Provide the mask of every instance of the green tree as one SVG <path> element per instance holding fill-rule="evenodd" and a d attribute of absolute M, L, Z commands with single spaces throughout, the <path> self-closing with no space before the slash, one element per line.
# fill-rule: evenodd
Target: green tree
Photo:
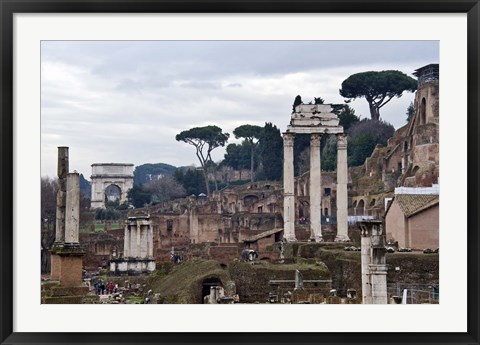
<path fill-rule="evenodd" d="M 280 180 L 282 176 L 282 172 L 283 168 L 282 164 L 283 156 L 283 140 L 279 129 L 271 123 L 266 123 L 264 127 L 264 134 L 260 140 L 259 149 L 261 153 L 261 161 L 263 168 L 264 175 L 267 180 Z"/>
<path fill-rule="evenodd" d="M 202 193 L 206 193 L 205 185 L 202 172 L 198 170 L 194 167 L 190 167 L 186 169 L 178 169 L 174 172 L 174 176 L 177 181 L 182 184 L 182 185 L 185 190 L 186 195 L 192 195 L 192 194 L 197 196 Z"/>
<path fill-rule="evenodd" d="M 172 175 L 176 168 L 171 165 L 163 163 L 146 163 L 148 164 L 143 164 L 135 167 L 134 174 L 134 184 L 144 184 L 159 176 Z"/>
<path fill-rule="evenodd" d="M 223 164 L 228 166 L 236 170 L 240 171 L 240 181 L 241 179 L 241 174 L 242 170 L 248 167 L 250 163 L 250 150 L 248 146 L 241 144 L 229 144 L 226 148 L 226 153 L 224 156 Z"/>
<path fill-rule="evenodd" d="M 351 126 L 359 121 L 359 117 L 355 115 L 355 110 L 352 108 L 347 104 L 344 104 L 339 114 L 339 125 L 343 126 L 345 132 L 346 131 L 351 127 Z"/>
<path fill-rule="evenodd" d="M 55 240 L 56 210 L 56 203 L 58 187 L 58 179 L 51 179 L 47 177 L 42 177 L 41 180 L 41 272 L 46 273 L 50 272 L 51 258 L 49 250 L 53 244 Z"/>
<path fill-rule="evenodd" d="M 174 177 L 169 175 L 167 175 L 154 179 L 148 182 L 144 185 L 146 191 L 151 192 L 151 198 L 152 202 L 161 202 L 184 196 L 185 196 L 186 192 L 182 184 L 177 181 Z"/>
<path fill-rule="evenodd" d="M 370 111 L 371 119 L 379 121 L 380 117 L 380 108 L 386 104 L 394 97 L 401 97 L 404 91 L 414 92 L 417 88 L 417 81 L 414 79 L 399 71 L 391 70 L 385 71 L 373 71 L 358 73 L 352 75 L 342 82 L 341 88 L 339 91 L 341 96 L 352 99 L 364 97 L 368 102 Z"/>
<path fill-rule="evenodd" d="M 297 95 L 294 100 L 294 102 L 292 106 L 292 115 L 295 111 L 296 106 L 303 104 L 302 100 L 300 95 Z"/>
<path fill-rule="evenodd" d="M 309 170 L 310 166 L 310 134 L 296 134 L 294 141 L 294 175 L 297 176 L 302 174 Z"/>
<path fill-rule="evenodd" d="M 144 185 L 134 184 L 132 188 L 127 192 L 127 197 L 130 203 L 137 208 L 139 208 L 143 207 L 151 202 L 151 193 L 145 189 Z"/>
<path fill-rule="evenodd" d="M 348 134 L 348 160 L 349 166 L 357 166 L 362 165 L 367 157 L 370 157 L 376 145 L 386 145 L 389 138 L 393 136 L 395 129 L 391 124 L 381 121 L 377 121 L 366 119 L 358 122 L 349 129 Z"/>
<path fill-rule="evenodd" d="M 176 135 L 176 140 L 181 141 L 194 146 L 196 149 L 196 154 L 203 171 L 207 195 L 210 195 L 210 191 L 208 173 L 209 162 L 212 161 L 211 152 L 216 148 L 220 146 L 224 146 L 229 137 L 229 133 L 223 133 L 221 128 L 211 125 L 212 126 L 196 127 L 183 131 Z"/>
<path fill-rule="evenodd" d="M 263 133 L 263 128 L 259 126 L 246 124 L 238 127 L 234 129 L 233 133 L 237 139 L 242 137 L 246 143 L 250 148 L 250 164 L 251 182 L 255 181 L 254 180 L 254 162 L 255 150 L 261 137 Z"/>
<path fill-rule="evenodd" d="M 337 149 L 337 140 L 336 136 L 330 135 L 326 137 L 324 146 L 322 150 L 321 160 L 321 164 L 322 170 L 329 171 L 336 171 Z"/>
<path fill-rule="evenodd" d="M 407 122 L 409 122 L 413 115 L 414 115 L 415 111 L 414 103 L 412 102 L 411 102 L 407 109 L 406 116 L 407 114 Z"/>

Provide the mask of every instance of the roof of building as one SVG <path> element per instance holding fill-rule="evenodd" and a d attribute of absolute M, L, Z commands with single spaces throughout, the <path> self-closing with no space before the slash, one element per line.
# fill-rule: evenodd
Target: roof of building
<path fill-rule="evenodd" d="M 438 75 L 439 65 L 438 63 L 432 63 L 427 65 L 426 65 L 415 70 L 416 71 L 412 74 L 418 77 L 420 75 L 424 72 L 428 70 L 436 70 Z"/>
<path fill-rule="evenodd" d="M 394 201 L 396 201 L 404 214 L 407 218 L 412 216 L 426 209 L 439 204 L 439 195 L 427 194 L 398 194 L 394 196 Z"/>

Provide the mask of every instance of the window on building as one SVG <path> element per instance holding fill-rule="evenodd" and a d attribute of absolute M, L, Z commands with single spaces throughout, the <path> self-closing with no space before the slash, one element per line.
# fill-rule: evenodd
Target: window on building
<path fill-rule="evenodd" d="M 331 194 L 331 188 L 324 188 L 324 195 L 326 196 L 330 196 Z"/>
<path fill-rule="evenodd" d="M 167 230 L 168 232 L 172 232 L 173 230 L 173 220 L 167 220 Z"/>
<path fill-rule="evenodd" d="M 420 124 L 426 124 L 426 99 L 424 98 L 422 98 L 420 110 Z"/>

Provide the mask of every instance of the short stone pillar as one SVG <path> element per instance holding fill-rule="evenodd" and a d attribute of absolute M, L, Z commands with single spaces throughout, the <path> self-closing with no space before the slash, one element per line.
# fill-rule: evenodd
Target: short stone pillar
<path fill-rule="evenodd" d="M 303 277 L 303 276 L 299 270 L 296 270 L 295 273 L 295 287 L 294 289 L 295 291 L 300 290 L 304 290 Z"/>
<path fill-rule="evenodd" d="M 348 193 L 347 189 L 348 179 L 347 152 L 347 141 L 346 134 L 337 134 L 337 233 L 335 241 L 349 241 L 348 232 Z"/>
<path fill-rule="evenodd" d="M 365 221 L 360 223 L 361 231 L 361 250 L 362 294 L 362 300 L 364 304 L 388 304 L 387 289 L 387 274 L 385 238 L 385 234 L 383 228 L 383 222 L 378 220 Z"/>
<path fill-rule="evenodd" d="M 284 133 L 283 137 L 284 143 L 284 169 L 283 173 L 284 185 L 284 238 L 289 242 L 296 241 L 295 232 L 295 207 L 294 184 L 294 171 L 293 166 L 294 158 L 293 154 L 294 136 L 292 133 Z"/>
<path fill-rule="evenodd" d="M 371 249 L 371 236 L 370 229 L 366 226 L 361 226 L 361 263 L 362 297 L 362 304 L 371 304 L 371 288 L 369 267 L 371 255 L 370 253 Z"/>

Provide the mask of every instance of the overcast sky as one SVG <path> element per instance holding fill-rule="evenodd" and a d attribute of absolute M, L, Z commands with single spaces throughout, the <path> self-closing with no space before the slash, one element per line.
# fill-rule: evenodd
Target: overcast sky
<path fill-rule="evenodd" d="M 195 126 L 217 125 L 230 134 L 229 143 L 238 142 L 231 133 L 238 125 L 249 124 L 262 126 L 267 122 L 272 122 L 283 132 L 289 123 L 293 100 L 298 93 L 306 104 L 315 97 L 321 97 L 328 103 L 343 103 L 344 99 L 339 94 L 341 83 L 352 74 L 366 71 L 399 70 L 413 77 L 414 70 L 427 64 L 439 62 L 439 45 L 437 41 L 43 41 L 41 47 L 41 104 L 42 176 L 56 176 L 57 146 L 70 146 L 70 171 L 77 170 L 90 180 L 92 163 L 132 163 L 136 166 L 146 163 L 166 163 L 176 166 L 199 165 L 193 146 L 174 140 L 177 133 Z M 402 97 L 391 101 L 381 109 L 381 117 L 398 128 L 406 123 L 406 110 L 414 95 L 405 92 Z M 363 98 L 353 101 L 351 105 L 362 118 L 369 117 L 367 102 Z M 213 151 L 213 158 L 217 161 L 221 160 L 225 152 L 222 147 Z"/>

